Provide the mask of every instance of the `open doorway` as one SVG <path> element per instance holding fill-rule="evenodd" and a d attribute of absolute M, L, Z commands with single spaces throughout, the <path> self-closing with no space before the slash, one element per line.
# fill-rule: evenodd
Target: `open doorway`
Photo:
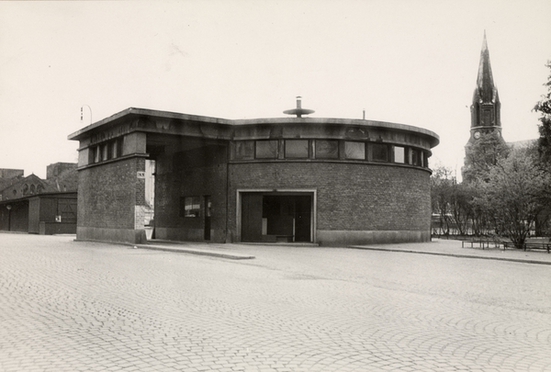
<path fill-rule="evenodd" d="M 307 192 L 285 193 L 279 193 L 243 192 L 241 199 L 241 240 L 245 242 L 313 242 L 313 193 Z"/>
<path fill-rule="evenodd" d="M 145 167 L 144 176 L 145 180 L 144 187 L 144 197 L 145 205 L 143 206 L 144 216 L 144 226 L 146 233 L 146 238 L 150 241 L 154 236 L 154 216 L 155 194 L 155 180 L 156 164 L 155 160 L 151 159 L 145 159 Z"/>

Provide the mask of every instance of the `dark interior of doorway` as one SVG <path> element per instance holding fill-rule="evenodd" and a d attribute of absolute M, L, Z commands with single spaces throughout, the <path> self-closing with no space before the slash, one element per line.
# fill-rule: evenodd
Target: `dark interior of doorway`
<path fill-rule="evenodd" d="M 242 240 L 251 242 L 255 241 L 270 242 L 312 242 L 311 229 L 312 196 L 310 194 L 302 195 L 285 195 L 247 193 L 243 195 L 242 212 Z"/>

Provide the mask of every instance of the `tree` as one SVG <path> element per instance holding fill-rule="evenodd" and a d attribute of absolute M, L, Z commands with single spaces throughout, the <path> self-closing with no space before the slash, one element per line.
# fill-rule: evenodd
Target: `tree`
<path fill-rule="evenodd" d="M 434 169 L 431 178 L 431 191 L 432 211 L 438 218 L 438 223 L 442 234 L 447 235 L 454 232 L 460 235 L 466 235 L 473 215 L 473 200 L 478 191 L 470 184 L 458 183 L 456 178 L 452 174 L 453 172 L 448 168 L 442 166 Z"/>
<path fill-rule="evenodd" d="M 536 105 L 534 108 L 535 111 L 541 113 L 539 129 L 540 136 L 538 140 L 538 150 L 542 162 L 547 164 L 548 169 L 551 165 L 551 72 L 548 79 L 548 81 L 543 85 L 547 86 L 548 91 Z M 551 61 L 548 61 L 546 66 L 551 69 Z"/>
<path fill-rule="evenodd" d="M 450 212 L 454 226 L 457 228 L 459 235 L 464 235 L 468 234 L 469 223 L 472 218 L 472 203 L 475 190 L 468 184 L 463 182 L 462 184 L 454 183 L 451 188 L 450 205 Z"/>
<path fill-rule="evenodd" d="M 541 163 L 543 168 L 550 172 L 551 172 L 551 71 L 547 82 L 542 85 L 547 86 L 547 94 L 542 95 L 541 99 L 534 108 L 534 111 L 541 113 L 539 120 L 541 124 L 538 127 L 540 136 L 537 143 L 537 148 L 539 155 L 539 160 Z M 536 233 L 539 235 L 549 234 L 550 232 L 549 223 L 551 219 L 551 212 L 548 207 L 540 213 L 536 222 Z M 546 66 L 551 70 L 551 61 L 548 61 Z"/>
<path fill-rule="evenodd" d="M 534 152 L 529 149 L 516 149 L 510 153 L 507 158 L 501 158 L 490 170 L 487 181 L 481 184 L 482 195 L 476 200 L 494 219 L 500 232 L 506 234 L 517 248 L 522 248 L 530 231 L 534 226 L 538 214 L 548 204 L 549 188 L 551 184 L 551 177 L 549 173 L 542 169 Z"/>
<path fill-rule="evenodd" d="M 452 170 L 443 166 L 434 168 L 430 179 L 431 183 L 431 201 L 432 213 L 438 217 L 438 224 L 442 234 L 449 235 L 450 231 L 450 211 L 449 213 L 450 204 L 451 186 L 455 181 L 455 177 L 452 176 Z"/>

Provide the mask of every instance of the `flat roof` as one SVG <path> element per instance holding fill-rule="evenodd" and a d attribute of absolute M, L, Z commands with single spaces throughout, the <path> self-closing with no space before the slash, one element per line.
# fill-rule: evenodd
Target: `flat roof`
<path fill-rule="evenodd" d="M 230 126 L 265 125 L 288 124 L 316 125 L 323 124 L 352 125 L 357 126 L 377 128 L 385 128 L 391 130 L 406 131 L 424 135 L 433 138 L 432 147 L 436 146 L 439 142 L 439 137 L 435 132 L 419 127 L 404 124 L 363 119 L 330 118 L 292 117 L 261 118 L 253 119 L 228 119 L 163 111 L 131 107 L 99 121 L 91 124 L 67 136 L 69 140 L 78 140 L 85 137 L 86 133 L 93 131 L 105 125 L 114 124 L 121 121 L 128 116 L 144 116 L 208 123 Z"/>

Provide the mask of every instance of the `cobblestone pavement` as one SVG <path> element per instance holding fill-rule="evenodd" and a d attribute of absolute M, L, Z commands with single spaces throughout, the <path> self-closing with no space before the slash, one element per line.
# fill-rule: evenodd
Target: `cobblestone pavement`
<path fill-rule="evenodd" d="M 79 242 L 70 237 L 0 234 L 0 371 L 551 371 L 551 267 L 547 265 L 353 249 L 280 247 L 248 247 L 247 251 L 257 257 L 252 260 L 236 260 L 130 248 L 126 246 Z"/>

